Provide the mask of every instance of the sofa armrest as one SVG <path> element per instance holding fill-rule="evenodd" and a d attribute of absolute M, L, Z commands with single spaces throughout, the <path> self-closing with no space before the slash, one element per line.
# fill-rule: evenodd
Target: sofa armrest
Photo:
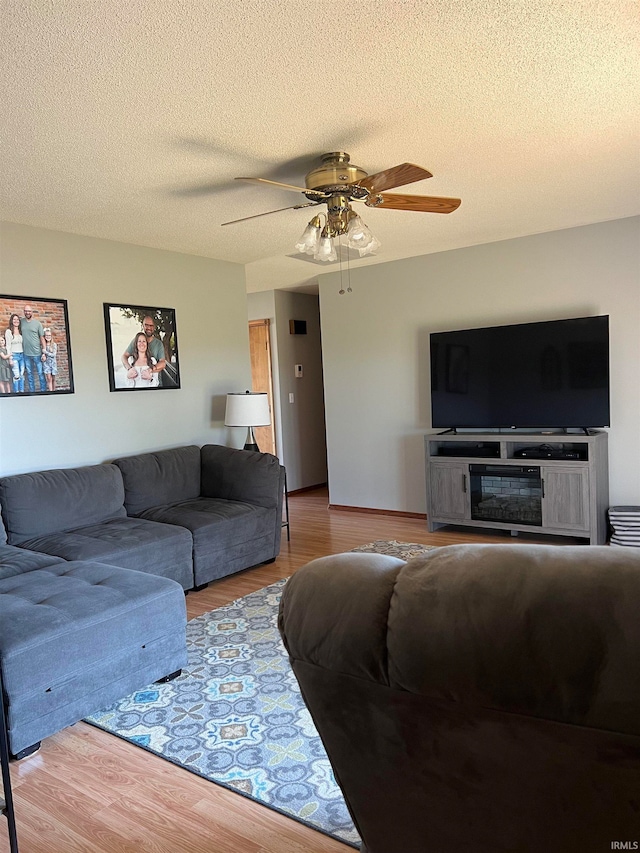
<path fill-rule="evenodd" d="M 349 552 L 318 558 L 298 570 L 288 581 L 283 591 L 279 611 L 278 626 L 290 659 L 387 685 L 387 635 L 390 605 L 398 575 L 407 563 L 397 558 L 384 554 Z"/>
<path fill-rule="evenodd" d="M 205 497 L 241 501 L 268 508 L 281 506 L 284 486 L 284 469 L 277 458 L 271 454 L 235 449 L 217 445 L 204 445 L 201 449 L 201 495 Z"/>

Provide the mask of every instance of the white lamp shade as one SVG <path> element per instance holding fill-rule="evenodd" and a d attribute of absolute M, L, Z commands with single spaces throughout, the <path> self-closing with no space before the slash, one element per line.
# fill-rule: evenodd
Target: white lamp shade
<path fill-rule="evenodd" d="M 271 423 L 268 399 L 267 393 L 245 392 L 247 393 L 228 393 L 226 399 L 225 425 L 246 427 L 257 426 L 266 426 Z"/>

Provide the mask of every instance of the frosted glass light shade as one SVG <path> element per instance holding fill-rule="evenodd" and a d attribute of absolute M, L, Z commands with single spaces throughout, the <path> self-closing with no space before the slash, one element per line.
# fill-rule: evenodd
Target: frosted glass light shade
<path fill-rule="evenodd" d="M 302 253 L 313 255 L 317 251 L 321 231 L 319 218 L 317 216 L 309 222 L 295 246 L 295 248 Z"/>
<path fill-rule="evenodd" d="M 372 237 L 371 241 L 365 246 L 357 249 L 361 258 L 362 257 L 375 252 L 381 245 L 379 241 L 374 237 Z"/>
<path fill-rule="evenodd" d="M 267 393 L 245 392 L 247 393 L 228 393 L 226 399 L 225 425 L 246 427 L 257 426 L 268 426 L 271 422 Z"/>
<path fill-rule="evenodd" d="M 364 222 L 358 214 L 350 217 L 348 229 L 348 247 L 356 249 L 365 245 L 371 240 L 372 234 Z"/>
<path fill-rule="evenodd" d="M 336 249 L 332 238 L 328 236 L 324 236 L 320 238 L 318 248 L 314 255 L 314 259 L 322 261 L 334 261 L 338 258 Z"/>
<path fill-rule="evenodd" d="M 374 236 L 362 219 L 357 215 L 350 218 L 349 226 L 347 234 L 349 248 L 357 249 L 361 257 L 374 252 L 380 247 L 380 243 Z"/>

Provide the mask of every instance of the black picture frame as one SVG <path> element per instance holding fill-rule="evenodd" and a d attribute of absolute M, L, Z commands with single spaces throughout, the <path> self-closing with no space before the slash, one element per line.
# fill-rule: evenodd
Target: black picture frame
<path fill-rule="evenodd" d="M 103 303 L 110 392 L 180 389 L 180 376 L 175 309 L 140 305 L 132 305 L 116 303 Z M 145 335 L 149 357 L 145 358 L 144 347 L 140 345 L 137 356 L 132 350 L 139 335 Z M 129 370 L 125 369 L 125 353 L 129 353 L 126 359 L 129 363 Z M 151 321 L 153 321 L 153 332 L 150 336 Z M 163 360 L 165 365 L 157 370 Z"/>
<path fill-rule="evenodd" d="M 4 337 L 5 347 L 0 346 L 0 389 L 0 397 L 55 396 L 74 393 L 74 386 L 67 300 L 61 299 L 0 294 L 0 336 Z M 13 340 L 19 336 L 11 332 L 11 327 L 18 330 L 13 321 L 14 316 L 19 317 L 22 341 Z M 30 327 L 29 332 L 21 325 L 26 321 Z M 10 359 L 5 357 L 11 349 Z"/>

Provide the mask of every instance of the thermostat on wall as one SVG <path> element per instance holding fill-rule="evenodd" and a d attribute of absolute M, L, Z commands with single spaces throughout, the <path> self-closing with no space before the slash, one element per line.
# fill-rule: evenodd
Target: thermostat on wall
<path fill-rule="evenodd" d="M 300 364 L 296 364 L 294 368 L 294 374 L 296 378 L 302 378 L 303 376 L 303 366 Z"/>

